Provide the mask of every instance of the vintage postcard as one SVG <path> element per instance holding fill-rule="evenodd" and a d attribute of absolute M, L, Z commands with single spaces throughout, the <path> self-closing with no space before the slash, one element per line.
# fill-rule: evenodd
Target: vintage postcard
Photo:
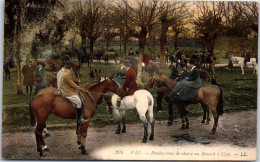
<path fill-rule="evenodd" d="M 258 1 L 184 1 L 162 0 L 6 0 L 3 3 L 4 13 L 2 100 L 2 136 L 1 155 L 3 160 L 140 160 L 203 161 L 252 161 L 257 159 L 257 107 L 258 43 Z"/>

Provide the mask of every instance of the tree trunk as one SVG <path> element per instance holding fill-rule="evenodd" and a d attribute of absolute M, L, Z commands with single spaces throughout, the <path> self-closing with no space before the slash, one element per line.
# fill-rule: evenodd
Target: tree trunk
<path fill-rule="evenodd" d="M 74 48 L 74 43 L 77 32 L 76 34 L 76 31 L 72 41 L 72 51 Z"/>
<path fill-rule="evenodd" d="M 20 43 L 18 39 L 18 37 L 16 34 L 15 39 L 15 53 L 17 68 L 17 94 L 23 94 L 22 89 L 21 77 L 21 73 L 20 58 Z"/>
<path fill-rule="evenodd" d="M 126 54 L 127 48 L 127 41 L 125 39 L 124 44 L 124 55 L 127 56 L 127 52 Z"/>
<path fill-rule="evenodd" d="M 139 52 L 138 67 L 137 76 L 137 80 L 141 81 L 142 71 L 142 61 L 143 59 L 142 54 L 144 54 L 144 50 L 146 42 L 147 31 L 146 28 L 142 27 L 139 35 Z"/>
<path fill-rule="evenodd" d="M 151 27 L 149 27 L 148 32 L 149 36 L 148 43 L 148 53 L 153 54 L 151 55 L 155 54 L 153 52 L 153 41 L 154 37 L 153 39 L 153 33 L 152 32 L 153 28 Z"/>
<path fill-rule="evenodd" d="M 216 79 L 215 65 L 214 54 L 213 52 L 214 48 L 215 47 L 210 47 L 209 46 L 208 51 L 210 54 L 211 66 L 212 78 L 211 76 L 212 80 L 211 78 L 211 84 L 216 85 L 217 84 Z"/>
<path fill-rule="evenodd" d="M 175 53 L 178 49 L 178 38 L 179 32 L 175 32 L 174 37 L 174 41 L 173 39 L 174 45 L 174 51 Z"/>
<path fill-rule="evenodd" d="M 162 24 L 161 34 L 160 39 L 160 63 L 164 68 L 166 65 L 166 56 L 165 49 L 167 41 L 167 37 L 168 25 L 166 24 Z"/>
<path fill-rule="evenodd" d="M 93 53 L 94 45 L 95 41 L 92 39 L 90 39 L 90 56 L 89 54 L 90 58 L 90 69 L 92 69 L 93 57 Z"/>

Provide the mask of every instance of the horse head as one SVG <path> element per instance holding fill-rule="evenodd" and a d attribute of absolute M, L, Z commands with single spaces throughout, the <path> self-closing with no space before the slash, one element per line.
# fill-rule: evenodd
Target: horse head
<path fill-rule="evenodd" d="M 146 89 L 152 88 L 153 87 L 155 82 L 158 77 L 156 76 L 151 76 L 148 80 L 144 87 Z"/>

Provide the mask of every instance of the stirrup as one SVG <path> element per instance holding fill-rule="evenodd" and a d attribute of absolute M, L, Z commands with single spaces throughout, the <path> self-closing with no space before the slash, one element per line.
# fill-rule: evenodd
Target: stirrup
<path fill-rule="evenodd" d="M 81 124 L 85 123 L 89 120 L 86 120 L 82 118 L 78 120 L 78 123 Z"/>

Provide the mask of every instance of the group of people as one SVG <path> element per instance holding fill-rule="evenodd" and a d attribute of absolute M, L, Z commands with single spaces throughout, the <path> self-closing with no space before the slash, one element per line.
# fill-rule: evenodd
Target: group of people
<path fill-rule="evenodd" d="M 179 100 L 186 101 L 195 102 L 197 97 L 198 91 L 199 89 L 202 85 L 200 78 L 198 69 L 195 64 L 196 64 L 195 60 L 191 59 L 187 64 L 187 65 L 184 63 L 180 63 L 179 65 L 181 69 L 180 74 L 177 69 L 177 65 L 178 61 L 176 59 L 172 59 L 172 63 L 170 66 L 171 74 L 170 78 L 178 82 L 177 86 L 173 89 L 169 96 L 172 102 L 174 102 L 174 100 Z M 168 126 L 172 124 L 173 118 L 173 110 L 169 110 L 169 120 L 167 123 Z M 189 73 L 187 70 L 187 68 L 191 69 Z"/>
<path fill-rule="evenodd" d="M 22 73 L 24 77 L 23 85 L 26 86 L 26 95 L 32 95 L 33 87 L 35 84 L 35 89 L 34 93 L 35 95 L 42 89 L 46 87 L 45 76 L 45 68 L 44 70 L 45 64 L 41 62 L 36 63 L 38 64 L 37 65 L 33 65 L 31 60 L 27 60 L 26 65 L 24 65 L 22 69 Z"/>

